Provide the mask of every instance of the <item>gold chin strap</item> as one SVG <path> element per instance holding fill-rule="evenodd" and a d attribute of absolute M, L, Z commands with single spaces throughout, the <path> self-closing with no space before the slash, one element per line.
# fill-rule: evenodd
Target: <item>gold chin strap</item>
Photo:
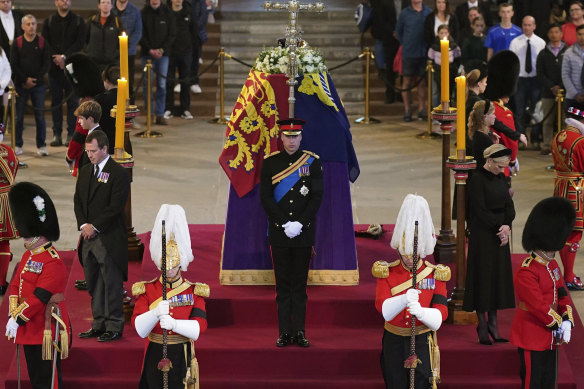
<path fill-rule="evenodd" d="M 166 245 L 166 267 L 167 271 L 172 269 L 180 265 L 180 258 L 178 246 L 175 240 L 174 233 L 171 233 L 170 238 Z"/>

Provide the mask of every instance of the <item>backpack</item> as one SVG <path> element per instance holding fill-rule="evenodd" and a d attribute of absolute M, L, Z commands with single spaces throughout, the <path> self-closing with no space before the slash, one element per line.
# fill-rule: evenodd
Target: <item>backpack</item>
<path fill-rule="evenodd" d="M 40 51 L 41 50 L 43 50 L 45 44 L 45 40 L 43 36 L 39 35 L 37 35 L 39 39 L 38 43 Z M 23 35 L 21 35 L 16 38 L 17 46 L 18 50 L 21 50 L 23 43 Z"/>

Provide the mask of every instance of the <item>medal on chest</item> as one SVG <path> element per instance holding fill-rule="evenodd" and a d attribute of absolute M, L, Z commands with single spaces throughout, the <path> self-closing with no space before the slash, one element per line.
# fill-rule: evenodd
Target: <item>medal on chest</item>
<path fill-rule="evenodd" d="M 435 279 L 433 278 L 426 278 L 418 282 L 418 289 L 423 290 L 434 290 L 435 288 Z"/>
<path fill-rule="evenodd" d="M 194 298 L 193 294 L 180 294 L 182 295 L 178 295 L 174 296 L 169 300 L 172 307 L 189 306 L 194 304 Z"/>
<path fill-rule="evenodd" d="M 305 196 L 309 193 L 309 189 L 304 185 L 300 188 L 299 193 L 304 196 Z"/>
<path fill-rule="evenodd" d="M 30 258 L 26 263 L 25 267 L 24 267 L 23 271 L 29 272 L 37 274 L 41 274 L 42 273 L 43 263 L 41 262 L 34 261 Z"/>
<path fill-rule="evenodd" d="M 109 178 L 109 174 L 111 173 L 105 172 L 100 172 L 98 176 L 98 182 L 107 183 Z"/>
<path fill-rule="evenodd" d="M 298 170 L 298 173 L 299 177 L 305 177 L 310 176 L 310 167 L 308 164 L 304 164 L 306 165 L 302 165 Z"/>
<path fill-rule="evenodd" d="M 555 280 L 555 281 L 559 281 L 560 279 L 560 273 L 559 268 L 555 268 L 554 270 L 553 268 L 553 276 Z"/>

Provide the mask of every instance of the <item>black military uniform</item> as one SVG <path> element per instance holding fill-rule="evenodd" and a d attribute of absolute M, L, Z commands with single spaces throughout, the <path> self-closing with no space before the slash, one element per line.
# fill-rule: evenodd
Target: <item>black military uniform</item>
<path fill-rule="evenodd" d="M 308 151 L 298 150 L 291 155 L 285 150 L 267 155 L 263 162 L 260 185 L 260 199 L 269 219 L 269 239 L 275 271 L 279 327 L 280 336 L 276 346 L 283 347 L 294 341 L 305 348 L 310 345 L 304 335 L 304 330 L 307 295 L 306 288 L 310 257 L 315 240 L 315 217 L 321 203 L 323 190 L 322 169 L 318 156 Z M 298 118 L 278 121 L 283 136 L 301 136 L 303 121 Z M 300 234 L 291 238 L 285 232 L 287 222 L 297 222 L 301 224 Z M 296 335 L 292 339 L 289 334 Z"/>

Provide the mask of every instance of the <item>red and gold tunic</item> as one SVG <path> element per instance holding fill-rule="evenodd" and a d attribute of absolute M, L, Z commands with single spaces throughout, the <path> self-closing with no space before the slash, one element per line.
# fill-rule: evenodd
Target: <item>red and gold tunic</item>
<path fill-rule="evenodd" d="M 429 307 L 438 309 L 442 315 L 444 321 L 448 315 L 446 292 L 446 281 L 450 279 L 450 269 L 442 265 L 436 266 L 426 261 L 419 264 L 417 275 L 417 287 L 421 292 L 419 296 L 419 302 L 422 307 Z M 400 259 L 390 263 L 379 261 L 374 264 L 373 273 L 378 279 L 377 283 L 375 305 L 377 309 L 381 314 L 383 302 L 388 298 L 405 294 L 412 286 L 412 273 Z M 411 336 L 411 317 L 409 310 L 405 309 L 390 321 L 385 323 L 385 330 L 398 335 Z M 418 321 L 416 327 L 416 335 L 430 331 L 427 327 Z"/>
<path fill-rule="evenodd" d="M 18 167 L 18 160 L 13 150 L 9 147 L 5 145 L 0 145 L 0 240 L 6 240 L 15 239 L 19 237 L 18 233 L 15 227 L 8 201 L 8 193 L 13 186 Z"/>
<path fill-rule="evenodd" d="M 516 131 L 513 113 L 510 109 L 506 107 L 504 103 L 500 100 L 494 103 L 495 109 L 495 115 L 498 120 L 508 127 L 514 131 Z M 514 164 L 516 160 L 518 152 L 518 142 L 511 139 L 502 133 L 492 130 L 496 133 L 501 137 L 499 142 L 512 151 L 510 158 L 510 164 Z M 505 175 L 509 177 L 510 173 L 509 168 L 505 168 Z"/>
<path fill-rule="evenodd" d="M 16 343 L 29 345 L 42 344 L 45 330 L 45 313 L 47 305 L 54 295 L 64 293 L 68 272 L 56 249 L 50 242 L 42 246 L 24 253 L 18 267 L 17 272 L 10 284 L 8 291 L 9 297 L 9 315 L 13 317 L 19 325 L 16 338 Z M 67 327 L 67 333 L 70 333 L 70 324 L 65 302 L 58 303 L 63 321 Z M 55 321 L 51 320 L 52 325 L 51 332 L 54 333 Z M 61 326 L 60 331 L 64 330 Z"/>
<path fill-rule="evenodd" d="M 554 188 L 554 196 L 564 197 L 571 202 L 576 211 L 576 221 L 573 229 L 580 231 L 584 230 L 583 214 L 583 204 L 582 185 L 584 185 L 584 137 L 577 128 L 570 126 L 560 132 L 553 138 L 551 149 L 556 172 L 556 176 Z"/>
<path fill-rule="evenodd" d="M 532 253 L 523 263 L 516 273 L 514 281 L 518 302 L 515 316 L 512 324 L 510 341 L 516 346 L 527 350 L 536 351 L 551 350 L 554 346 L 552 330 L 557 329 L 563 320 L 569 319 L 574 324 L 570 302 L 561 272 L 555 260 L 548 261 Z"/>
<path fill-rule="evenodd" d="M 206 284 L 198 283 L 191 283 L 181 277 L 172 283 L 168 282 L 170 286 L 167 290 L 167 298 L 170 302 L 169 313 L 174 319 L 181 320 L 196 320 L 199 324 L 201 333 L 206 330 L 207 324 L 204 297 L 209 297 L 209 288 Z M 132 290 L 133 294 L 138 297 L 133 312 L 132 323 L 135 327 L 135 321 L 136 317 L 156 307 L 162 299 L 162 280 L 161 277 L 150 281 L 140 282 L 133 285 Z M 188 343 L 189 339 L 172 331 L 168 331 L 168 344 Z M 157 343 L 162 343 L 162 329 L 158 322 L 148 337 L 148 340 Z"/>

